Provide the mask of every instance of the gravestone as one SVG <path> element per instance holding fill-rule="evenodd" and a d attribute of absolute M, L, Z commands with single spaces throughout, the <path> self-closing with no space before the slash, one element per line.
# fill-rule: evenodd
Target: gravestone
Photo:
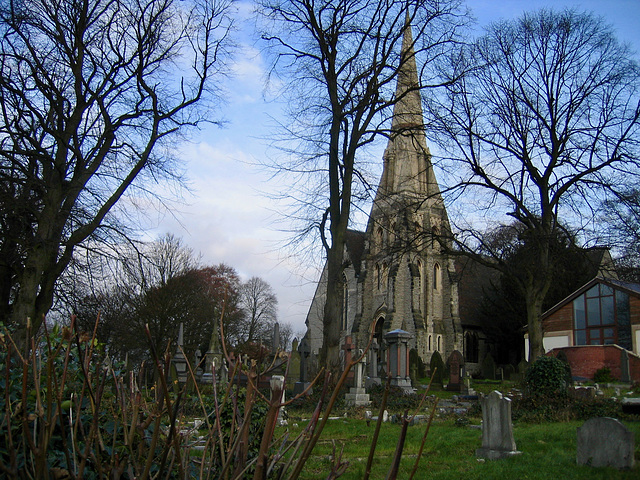
<path fill-rule="evenodd" d="M 409 371 L 409 354 L 408 343 L 412 336 L 410 333 L 400 329 L 396 329 L 385 334 L 384 338 L 388 344 L 387 353 L 387 364 L 391 378 L 391 385 L 399 387 L 408 392 L 413 392 Z"/>
<path fill-rule="evenodd" d="M 573 396 L 576 398 L 590 399 L 595 398 L 595 387 L 589 386 L 581 386 L 579 387 L 574 387 L 573 392 Z"/>
<path fill-rule="evenodd" d="M 463 382 L 461 390 L 462 395 L 476 395 L 476 391 L 471 387 L 471 377 L 469 373 L 470 372 L 466 372 L 463 378 Z"/>
<path fill-rule="evenodd" d="M 415 348 L 411 348 L 409 352 L 410 372 L 410 377 L 413 385 L 417 385 L 418 381 L 426 376 L 426 370 L 425 365 L 420 356 Z"/>
<path fill-rule="evenodd" d="M 177 381 L 182 384 L 186 382 L 188 377 L 187 360 L 183 352 L 184 341 L 183 340 L 183 323 L 180 323 L 179 328 L 179 332 L 177 344 L 177 348 L 176 353 L 171 360 L 172 365 L 175 370 Z"/>
<path fill-rule="evenodd" d="M 504 379 L 507 380 L 512 380 L 512 376 L 514 375 L 515 371 L 515 367 L 510 364 L 506 364 L 504 368 Z"/>
<path fill-rule="evenodd" d="M 454 350 L 450 355 L 447 361 L 447 364 L 449 372 L 449 381 L 447 386 L 447 390 L 450 391 L 461 392 L 461 375 L 462 367 L 464 364 L 464 360 L 462 354 L 458 350 Z"/>
<path fill-rule="evenodd" d="M 527 361 L 523 359 L 518 363 L 517 368 L 516 367 L 517 372 L 513 374 L 511 379 L 516 382 L 520 382 L 520 383 L 524 382 L 526 371 L 528 367 L 528 363 Z"/>
<path fill-rule="evenodd" d="M 625 349 L 621 349 L 621 359 L 620 363 L 621 373 L 621 378 L 620 378 L 622 382 L 630 382 L 631 380 L 630 374 L 629 355 L 628 351 Z"/>
<path fill-rule="evenodd" d="M 294 388 L 294 395 L 300 394 L 308 387 L 310 383 L 307 376 L 308 362 L 311 351 L 308 340 L 306 336 L 304 336 L 298 348 L 298 351 L 300 355 L 300 374 L 299 381 L 295 383 Z M 311 393 L 311 390 L 308 392 Z"/>
<path fill-rule="evenodd" d="M 204 383 L 213 383 L 213 375 L 214 365 L 217 375 L 221 374 L 219 369 L 223 358 L 217 327 L 214 326 L 210 340 L 208 349 L 205 354 L 204 371 L 201 380 Z"/>
<path fill-rule="evenodd" d="M 273 375 L 270 380 L 270 389 L 271 393 L 272 401 L 274 401 L 274 396 L 280 396 L 276 401 L 281 404 L 285 404 L 285 377 L 280 375 Z M 277 419 L 278 425 L 283 425 L 287 423 L 284 419 L 284 407 L 280 407 L 278 410 Z"/>
<path fill-rule="evenodd" d="M 194 359 L 194 367 L 196 378 L 199 382 L 201 379 L 204 371 L 201 364 L 203 359 L 202 354 L 199 348 L 195 350 Z"/>
<path fill-rule="evenodd" d="M 355 370 L 354 379 L 354 386 L 350 388 L 348 393 L 345 394 L 345 402 L 347 405 L 360 406 L 365 406 L 370 404 L 370 396 L 366 392 L 364 385 L 364 379 L 365 363 L 361 361 L 354 365 L 353 369 Z M 359 356 L 363 355 L 361 350 L 358 353 Z"/>
<path fill-rule="evenodd" d="M 288 371 L 287 380 L 287 384 L 298 381 L 300 377 L 300 352 L 298 351 L 299 345 L 297 338 L 294 338 L 292 342 L 292 348 L 290 353 L 290 357 Z"/>
<path fill-rule="evenodd" d="M 577 428 L 577 451 L 576 460 L 578 465 L 589 465 L 593 467 L 600 467 L 609 466 L 620 469 L 631 468 L 635 465 L 634 456 L 635 445 L 634 434 L 616 419 L 603 417 L 588 419 L 582 426 Z"/>
<path fill-rule="evenodd" d="M 488 353 L 483 360 L 481 366 L 481 373 L 484 379 L 496 380 L 496 365 L 494 360 L 490 353 Z"/>
<path fill-rule="evenodd" d="M 379 368 L 378 361 L 378 352 L 380 348 L 375 337 L 372 341 L 368 354 L 369 358 L 369 370 L 368 375 L 365 381 L 365 387 L 368 388 L 373 385 L 381 385 L 381 379 L 379 375 L 378 368 Z"/>
<path fill-rule="evenodd" d="M 622 409 L 623 413 L 632 414 L 636 415 L 640 414 L 640 398 L 623 398 L 621 402 Z"/>
<path fill-rule="evenodd" d="M 513 435 L 513 429 L 511 417 L 511 399 L 504 397 L 499 391 L 494 391 L 481 400 L 483 421 L 482 428 L 482 447 L 476 450 L 476 456 L 492 460 L 504 458 L 520 454 L 521 452 L 517 451 L 515 441 Z"/>
<path fill-rule="evenodd" d="M 344 368 L 351 363 L 354 349 L 355 349 L 355 345 L 352 340 L 352 336 L 348 336 L 345 338 L 345 342 L 342 347 L 343 355 L 343 368 Z M 347 374 L 347 384 L 353 385 L 354 372 L 353 369 Z"/>
<path fill-rule="evenodd" d="M 440 354 L 437 350 L 432 355 L 430 361 L 430 373 L 432 384 L 442 385 L 444 376 L 444 363 Z"/>

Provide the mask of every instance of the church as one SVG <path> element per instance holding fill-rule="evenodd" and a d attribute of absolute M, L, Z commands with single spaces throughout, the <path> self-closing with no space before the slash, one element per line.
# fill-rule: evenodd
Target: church
<path fill-rule="evenodd" d="M 383 170 L 365 232 L 348 230 L 346 240 L 342 317 L 341 322 L 341 346 L 348 340 L 358 348 L 367 346 L 370 333 L 374 328 L 376 343 L 384 348 L 384 335 L 391 331 L 400 330 L 409 333 L 408 348 L 427 365 L 436 350 L 446 360 L 453 351 L 463 352 L 464 337 L 458 309 L 458 279 L 454 259 L 445 253 L 434 235 L 450 230 L 447 213 L 435 175 L 425 135 L 420 93 L 415 87 L 418 81 L 410 28 L 403 39 L 403 51 L 408 58 L 398 76 L 396 96 L 399 100 L 394 107 L 390 138 L 383 156 Z M 326 270 L 320 279 L 306 319 L 307 331 L 305 339 L 311 354 L 311 366 L 316 359 L 323 340 L 323 312 L 326 293 Z"/>
<path fill-rule="evenodd" d="M 383 170 L 365 231 L 348 230 L 346 237 L 343 277 L 343 305 L 340 328 L 340 343 L 346 359 L 347 351 L 363 349 L 368 345 L 370 333 L 374 331 L 374 344 L 367 361 L 378 369 L 370 369 L 370 374 L 376 377 L 385 370 L 385 360 L 390 361 L 397 337 L 402 339 L 407 358 L 399 354 L 394 369 L 402 359 L 405 374 L 409 363 L 427 365 L 436 351 L 446 363 L 451 355 L 462 362 L 466 373 L 494 379 L 497 363 L 511 369 L 527 356 L 527 337 L 502 341 L 486 326 L 495 319 L 480 315 L 483 298 L 488 287 L 498 282 L 500 274 L 493 268 L 464 257 L 455 258 L 446 252 L 451 250 L 443 240 L 451 230 L 445 204 L 435 175 L 427 142 L 410 28 L 406 30 L 401 52 L 407 58 L 398 74 L 390 137 L 382 158 Z M 544 347 L 550 355 L 557 348 L 585 352 L 585 345 L 610 348 L 611 342 L 634 362 L 629 368 L 619 368 L 620 361 L 610 363 L 611 369 L 634 373 L 625 376 L 640 378 L 640 304 L 638 300 L 639 284 L 619 286 L 609 250 L 600 246 L 582 250 L 582 260 L 572 266 L 571 277 L 565 286 L 578 282 L 575 294 L 543 314 L 545 330 Z M 586 296 L 592 303 L 601 296 L 589 294 L 597 283 L 608 292 L 620 290 L 631 299 L 619 322 L 611 315 L 606 325 L 584 326 L 585 307 L 572 307 L 576 301 Z M 303 340 L 310 370 L 316 371 L 318 355 L 323 341 L 323 315 L 327 286 L 326 267 L 319 281 L 306 318 L 307 331 Z M 601 354 L 602 349 L 591 347 L 597 354 L 591 360 Z M 614 294 L 607 294 L 605 300 L 611 302 Z"/>

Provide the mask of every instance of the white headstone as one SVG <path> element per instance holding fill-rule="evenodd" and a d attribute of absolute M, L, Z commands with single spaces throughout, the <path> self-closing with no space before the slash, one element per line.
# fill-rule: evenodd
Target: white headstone
<path fill-rule="evenodd" d="M 482 447 L 476 450 L 476 456 L 493 460 L 520 454 L 521 452 L 517 451 L 515 441 L 513 435 L 513 430 L 511 416 L 511 399 L 504 397 L 499 391 L 494 391 L 482 399 L 483 432 L 482 430 Z"/>

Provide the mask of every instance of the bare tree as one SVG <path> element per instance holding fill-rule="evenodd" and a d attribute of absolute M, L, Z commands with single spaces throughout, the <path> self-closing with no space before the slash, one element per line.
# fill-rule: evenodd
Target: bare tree
<path fill-rule="evenodd" d="M 448 192 L 463 203 L 467 222 L 455 221 L 458 233 L 453 239 L 463 253 L 492 253 L 494 265 L 506 272 L 510 269 L 483 240 L 481 233 L 488 226 L 507 225 L 514 219 L 524 227 L 520 233 L 534 266 L 514 278 L 525 299 L 531 360 L 544 353 L 540 318 L 543 302 L 553 280 L 552 243 L 561 229 L 561 221 L 576 228 L 591 220 L 600 200 L 622 185 L 637 182 L 638 164 L 640 71 L 627 46 L 618 43 L 611 30 L 602 20 L 585 13 L 542 10 L 513 21 L 495 24 L 472 46 L 462 49 L 443 70 L 452 81 L 458 72 L 467 72 L 448 86 L 445 95 L 427 101 L 432 136 L 439 140 Z"/>
<path fill-rule="evenodd" d="M 640 189 L 632 185 L 628 190 L 620 192 L 616 197 L 605 202 L 603 218 L 608 243 L 617 251 L 616 264 L 619 275 L 627 281 L 640 282 Z"/>
<path fill-rule="evenodd" d="M 245 315 L 244 324 L 244 338 L 246 342 L 252 342 L 258 340 L 269 340 L 274 325 L 277 319 L 277 298 L 269 284 L 259 277 L 251 277 L 248 281 L 242 284 L 240 290 L 240 305 Z"/>
<path fill-rule="evenodd" d="M 163 287 L 172 279 L 197 269 L 199 265 L 199 256 L 183 243 L 182 239 L 172 234 L 168 233 L 149 244 L 144 245 L 142 249 L 130 248 L 127 258 L 122 258 L 121 266 L 124 276 L 128 277 L 127 283 L 135 285 L 137 289 L 142 290 L 157 286 Z"/>
<path fill-rule="evenodd" d="M 212 117 L 207 108 L 194 108 L 218 97 L 210 81 L 227 69 L 230 22 L 230 0 L 24 0 L 1 3 L 0 13 L 0 223 L 3 233 L 0 243 L 0 319 L 23 327 L 29 317 L 36 330 L 53 301 L 54 285 L 71 260 L 75 248 L 95 235 L 114 213 L 116 205 L 128 194 L 144 195 L 150 191 L 144 185 L 162 178 L 176 178 L 170 141 L 185 128 Z"/>
<path fill-rule="evenodd" d="M 287 138 L 299 141 L 290 151 L 297 162 L 286 168 L 287 172 L 321 174 L 320 184 L 302 204 L 301 214 L 307 222 L 306 233 L 317 228 L 326 254 L 327 288 L 323 319 L 323 345 L 319 355 L 321 364 L 335 364 L 338 360 L 342 295 L 342 277 L 345 237 L 352 212 L 352 200 L 367 197 L 369 189 L 367 170 L 356 163 L 357 153 L 376 139 L 379 134 L 388 134 L 392 106 L 403 99 L 394 97 L 395 83 L 404 66 L 419 56 L 426 64 L 443 53 L 447 44 L 455 38 L 456 28 L 463 20 L 456 1 L 426 0 L 395 1 L 361 0 L 347 0 L 342 2 L 305 0 L 276 1 L 261 0 L 267 33 L 262 36 L 268 40 L 276 53 L 274 71 L 289 79 L 285 90 L 289 96 L 293 122 L 286 132 Z M 411 47 L 403 54 L 400 46 L 407 35 Z M 421 87 L 415 84 L 405 92 L 405 97 Z M 312 211 L 304 213 L 304 207 L 309 207 Z"/>
<path fill-rule="evenodd" d="M 122 359 L 127 353 L 130 360 L 137 363 L 149 357 L 149 348 L 146 340 L 145 329 L 148 325 L 153 346 L 158 352 L 163 352 L 170 343 L 176 343 L 180 322 L 185 325 L 184 348 L 189 355 L 199 348 L 206 348 L 215 324 L 214 313 L 215 299 L 209 295 L 208 286 L 200 272 L 198 259 L 191 249 L 185 246 L 178 237 L 168 234 L 155 241 L 122 251 L 119 265 L 111 267 L 112 276 L 84 286 L 77 295 L 72 305 L 79 327 L 91 331 L 99 315 L 97 330 L 97 340 L 106 344 L 112 356 Z M 104 260 L 104 256 L 98 255 L 98 260 Z M 96 279 L 92 275 L 89 280 Z"/>

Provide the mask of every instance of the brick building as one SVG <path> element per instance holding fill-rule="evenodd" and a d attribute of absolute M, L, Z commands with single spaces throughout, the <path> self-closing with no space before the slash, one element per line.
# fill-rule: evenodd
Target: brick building
<path fill-rule="evenodd" d="M 613 376 L 621 380 L 640 381 L 640 284 L 625 282 L 613 279 L 598 277 L 586 284 L 545 313 L 542 318 L 544 335 L 543 343 L 546 351 L 554 355 L 564 351 L 571 365 L 574 376 L 591 379 L 596 370 L 605 367 L 610 368 Z"/>

